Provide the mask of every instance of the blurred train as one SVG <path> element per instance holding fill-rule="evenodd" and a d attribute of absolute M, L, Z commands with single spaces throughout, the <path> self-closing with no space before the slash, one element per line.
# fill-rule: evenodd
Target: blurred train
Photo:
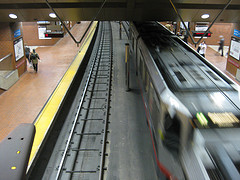
<path fill-rule="evenodd" d="M 142 91 L 146 114 L 154 148 L 154 152 L 158 171 L 165 175 L 167 179 L 192 179 L 196 180 L 219 179 L 240 179 L 240 124 L 239 120 L 240 116 L 240 99 L 238 86 L 182 40 L 157 22 L 132 22 L 130 25 L 130 37 L 131 51 Z"/>

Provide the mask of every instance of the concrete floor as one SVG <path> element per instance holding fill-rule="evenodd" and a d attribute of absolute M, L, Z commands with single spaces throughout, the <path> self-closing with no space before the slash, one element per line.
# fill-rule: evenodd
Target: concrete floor
<path fill-rule="evenodd" d="M 110 117 L 109 116 L 110 122 L 109 127 L 110 133 L 108 138 L 110 142 L 109 153 L 107 164 L 108 169 L 106 175 L 106 180 L 130 180 L 134 179 L 141 180 L 151 179 L 152 180 L 156 179 L 155 168 L 153 158 L 153 149 L 150 135 L 146 120 L 144 108 L 142 101 L 140 90 L 137 83 L 137 79 L 133 65 L 131 63 L 130 86 L 131 90 L 127 92 L 125 86 L 125 61 L 125 45 L 128 41 L 124 32 L 121 40 L 119 40 L 119 24 L 114 22 L 112 24 L 114 42 L 113 63 L 113 76 L 112 81 L 113 81 L 111 102 Z"/>

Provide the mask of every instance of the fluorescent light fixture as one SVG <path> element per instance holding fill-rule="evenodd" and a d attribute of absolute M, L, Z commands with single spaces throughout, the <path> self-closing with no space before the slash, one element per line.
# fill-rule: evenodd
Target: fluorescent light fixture
<path fill-rule="evenodd" d="M 9 14 L 9 17 L 13 19 L 17 19 L 17 15 L 13 14 Z"/>
<path fill-rule="evenodd" d="M 200 17 L 203 19 L 205 19 L 209 18 L 209 14 L 204 14 Z"/>
<path fill-rule="evenodd" d="M 48 15 L 52 18 L 56 18 L 57 17 L 55 13 L 51 13 Z"/>

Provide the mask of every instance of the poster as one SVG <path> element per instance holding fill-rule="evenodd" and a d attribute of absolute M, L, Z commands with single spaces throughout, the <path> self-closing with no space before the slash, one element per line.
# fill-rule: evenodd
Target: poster
<path fill-rule="evenodd" d="M 228 54 L 237 60 L 240 60 L 240 39 L 234 38 L 232 36 L 230 50 L 230 54 Z"/>
<path fill-rule="evenodd" d="M 24 53 L 23 40 L 24 39 L 20 38 L 14 41 L 14 47 L 15 57 L 16 61 L 17 61 L 23 57 L 24 55 Z"/>

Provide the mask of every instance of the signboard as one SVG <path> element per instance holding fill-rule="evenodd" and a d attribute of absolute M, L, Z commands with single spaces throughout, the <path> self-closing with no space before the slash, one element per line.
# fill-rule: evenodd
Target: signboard
<path fill-rule="evenodd" d="M 45 37 L 46 29 L 46 27 L 44 26 L 39 26 L 38 29 L 38 33 L 39 39 L 52 39 L 49 37 Z"/>
<path fill-rule="evenodd" d="M 240 37 L 240 30 L 234 29 L 234 36 L 239 37 Z"/>
<path fill-rule="evenodd" d="M 37 24 L 42 24 L 43 25 L 50 24 L 50 21 L 37 21 Z"/>
<path fill-rule="evenodd" d="M 15 59 L 17 61 L 23 57 L 24 55 L 24 53 L 23 40 L 24 39 L 20 38 L 14 41 L 14 45 Z"/>
<path fill-rule="evenodd" d="M 230 51 L 229 55 L 236 59 L 236 60 L 240 60 L 240 39 L 238 39 L 234 37 L 232 37 L 231 40 Z"/>
<path fill-rule="evenodd" d="M 21 36 L 21 32 L 19 28 L 18 30 L 14 31 L 14 38 L 16 38 L 20 36 Z"/>
<path fill-rule="evenodd" d="M 206 31 L 208 29 L 208 25 L 196 25 L 195 27 L 195 31 Z"/>

